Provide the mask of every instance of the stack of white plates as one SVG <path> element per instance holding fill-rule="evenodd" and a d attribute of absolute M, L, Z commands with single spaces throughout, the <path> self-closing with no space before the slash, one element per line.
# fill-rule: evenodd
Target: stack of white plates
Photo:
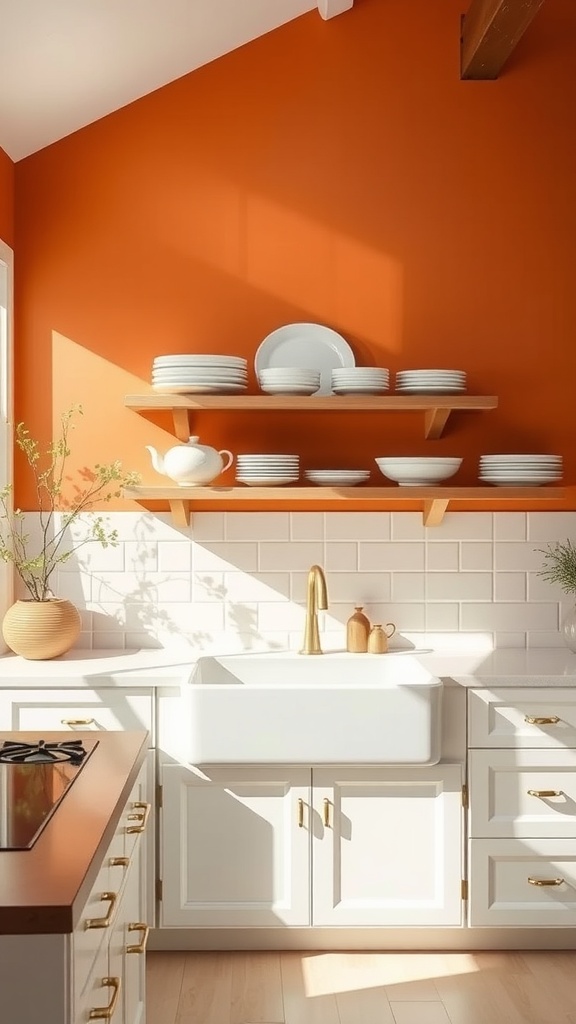
<path fill-rule="evenodd" d="M 370 470 L 356 470 L 320 469 L 318 470 L 305 470 L 305 476 L 309 482 L 321 486 L 345 487 L 358 485 L 367 481 L 370 477 Z"/>
<path fill-rule="evenodd" d="M 347 367 L 332 369 L 331 374 L 331 381 L 332 389 L 335 394 L 379 394 L 389 389 L 389 369 L 374 367 Z"/>
<path fill-rule="evenodd" d="M 460 393 L 466 391 L 466 372 L 461 370 L 427 369 L 420 370 L 404 370 L 396 372 L 396 383 L 395 390 L 400 393 L 422 393 L 441 394 Z"/>
<path fill-rule="evenodd" d="M 535 486 L 558 481 L 563 477 L 562 456 L 558 455 L 534 454 L 498 454 L 480 456 L 479 480 L 501 486 Z"/>
<path fill-rule="evenodd" d="M 154 358 L 152 370 L 152 387 L 157 391 L 168 394 L 211 393 L 240 393 L 247 389 L 247 360 L 241 357 L 204 354 L 159 355 Z"/>
<path fill-rule="evenodd" d="M 279 486 L 296 482 L 299 477 L 299 456 L 282 454 L 247 454 L 236 456 L 236 481 L 251 486 Z"/>
<path fill-rule="evenodd" d="M 321 379 L 321 370 L 291 367 L 262 368 L 258 374 L 258 378 L 261 390 L 266 393 L 275 394 L 310 395 L 319 390 Z"/>

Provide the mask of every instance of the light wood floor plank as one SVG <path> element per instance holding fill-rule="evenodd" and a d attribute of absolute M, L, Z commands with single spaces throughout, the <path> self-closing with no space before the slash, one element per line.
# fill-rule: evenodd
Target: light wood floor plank
<path fill-rule="evenodd" d="M 337 993 L 335 997 L 340 1024 L 395 1024 L 394 1017 L 384 988 L 370 988 Z"/>
<path fill-rule="evenodd" d="M 146 1018 L 147 1024 L 175 1024 L 183 977 L 186 953 L 177 952 L 149 952 L 146 958 Z"/>
<path fill-rule="evenodd" d="M 314 995 L 306 986 L 303 962 L 307 957 L 306 953 L 282 952 L 281 957 L 281 966 L 284 1002 L 285 1024 L 340 1024 L 338 1009 L 334 994 L 320 995 Z"/>
<path fill-rule="evenodd" d="M 283 1024 L 284 1016 L 280 962 L 280 954 L 276 952 L 243 952 L 231 954 L 231 1009 L 230 1020 L 231 1024 Z"/>
<path fill-rule="evenodd" d="M 442 1003 L 438 1001 L 436 1002 L 407 1002 L 392 1002 L 391 1006 L 394 1017 L 395 1024 L 451 1024 L 450 1020 Z"/>
<path fill-rule="evenodd" d="M 219 952 L 190 952 L 186 954 L 180 1001 L 175 1024 L 230 1024 L 231 1002 L 231 954 Z"/>

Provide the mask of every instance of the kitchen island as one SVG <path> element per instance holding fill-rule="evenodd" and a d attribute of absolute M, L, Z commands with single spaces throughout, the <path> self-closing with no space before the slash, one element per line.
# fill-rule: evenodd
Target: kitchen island
<path fill-rule="evenodd" d="M 145 890 L 141 859 L 140 838 L 148 819 L 148 806 L 139 798 L 148 748 L 148 733 L 142 730 L 130 732 L 99 732 L 83 765 L 29 849 L 0 849 L 0 987 L 6 1019 L 11 1024 L 27 1024 L 38 1018 L 49 1024 L 78 1024 L 91 1019 L 91 1010 L 113 1013 L 116 1024 L 127 1024 L 143 1018 L 144 994 L 144 955 L 126 956 L 126 952 L 144 954 L 147 931 L 143 902 Z M 5 815 L 12 778 L 7 774 L 0 789 L 0 829 L 10 833 Z M 0 732 L 0 745 L 6 741 L 37 743 L 39 731 Z M 70 742 L 70 730 L 40 734 L 45 743 Z M 11 771 L 19 765 L 3 765 Z"/>

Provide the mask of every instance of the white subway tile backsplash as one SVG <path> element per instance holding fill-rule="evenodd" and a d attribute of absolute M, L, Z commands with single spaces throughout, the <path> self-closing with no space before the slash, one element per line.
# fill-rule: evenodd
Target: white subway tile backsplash
<path fill-rule="evenodd" d="M 408 573 L 397 572 L 392 575 L 391 599 L 395 602 L 423 601 L 425 597 L 425 593 L 426 577 L 424 573 L 418 573 L 416 572 Z"/>
<path fill-rule="evenodd" d="M 226 522 L 226 541 L 244 541 L 248 540 L 265 541 L 286 541 L 290 539 L 290 514 L 286 512 L 239 512 L 227 514 Z"/>
<path fill-rule="evenodd" d="M 493 563 L 493 545 L 488 542 L 469 542 L 465 541 L 461 543 L 460 560 L 460 569 L 466 571 L 492 571 Z"/>
<path fill-rule="evenodd" d="M 503 603 L 494 604 L 488 603 L 471 603 L 463 603 L 461 610 L 461 625 L 464 630 L 483 630 L 508 632 L 513 631 L 520 632 L 524 630 L 549 631 L 557 628 L 557 606 L 553 604 Z"/>
<path fill-rule="evenodd" d="M 330 542 L 325 545 L 325 560 L 324 569 L 328 572 L 346 572 L 355 573 L 358 568 L 358 545 L 354 542 Z"/>
<path fill-rule="evenodd" d="M 494 601 L 525 601 L 526 597 L 527 581 L 526 574 L 522 573 L 504 572 L 495 573 L 494 580 Z"/>
<path fill-rule="evenodd" d="M 359 569 L 377 571 L 385 570 L 404 571 L 424 571 L 424 557 L 425 547 L 423 543 L 391 542 L 387 543 L 367 542 L 362 541 L 359 546 Z"/>
<path fill-rule="evenodd" d="M 426 580 L 426 599 L 432 601 L 451 601 L 458 600 L 463 601 L 492 600 L 492 573 L 469 573 L 461 572 L 459 573 L 428 573 Z"/>
<path fill-rule="evenodd" d="M 195 571 L 223 571 L 237 569 L 249 572 L 258 570 L 258 544 L 254 542 L 222 542 L 216 541 L 210 542 L 206 541 L 201 543 L 194 542 L 192 554 L 192 566 Z"/>
<path fill-rule="evenodd" d="M 460 550 L 458 542 L 437 542 L 431 541 L 426 543 L 426 569 L 429 571 L 458 571 L 459 565 Z"/>
<path fill-rule="evenodd" d="M 290 515 L 290 539 L 294 541 L 300 541 L 323 540 L 325 535 L 324 512 L 292 512 Z"/>
<path fill-rule="evenodd" d="M 522 512 L 497 512 L 493 514 L 494 537 L 494 541 L 524 541 L 527 537 L 527 514 Z"/>
<path fill-rule="evenodd" d="M 544 546 L 576 536 L 576 512 L 503 512 L 453 513 L 449 509 L 440 527 L 424 528 L 421 512 L 244 512 L 194 513 L 189 527 L 175 528 L 169 513 L 111 513 L 106 518 L 119 535 L 119 546 L 106 548 L 92 543 L 80 548 L 53 575 L 54 592 L 73 601 L 84 616 L 80 644 L 87 647 L 120 649 L 129 645 L 191 649 L 195 651 L 301 649 L 308 571 L 314 562 L 324 567 L 328 585 L 329 611 L 319 616 L 324 647 L 342 648 L 345 644 L 345 624 L 356 605 L 363 605 L 371 621 L 395 622 L 398 628 L 397 647 L 408 644 L 488 651 L 494 647 L 564 646 L 558 623 L 570 601 L 561 589 L 540 578 Z M 27 514 L 26 530 L 38 536 L 38 515 Z M 87 521 L 74 527 L 74 537 L 85 536 Z"/>
<path fill-rule="evenodd" d="M 285 543 L 279 542 L 262 542 L 260 546 L 260 559 L 259 570 L 264 571 L 277 570 L 308 571 L 311 565 L 317 563 L 322 563 L 324 555 L 324 546 L 322 542 L 303 542 L 297 543 L 289 542 Z"/>
<path fill-rule="evenodd" d="M 384 512 L 331 512 L 325 514 L 325 521 L 326 539 L 331 540 L 385 540 L 390 538 L 390 513 Z"/>

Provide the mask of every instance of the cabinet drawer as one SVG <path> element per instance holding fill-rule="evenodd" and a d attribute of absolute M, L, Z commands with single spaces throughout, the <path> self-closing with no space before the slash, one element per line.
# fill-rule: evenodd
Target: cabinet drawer
<path fill-rule="evenodd" d="M 576 691 L 572 688 L 521 688 L 469 691 L 469 747 L 492 748 L 576 748 Z"/>
<path fill-rule="evenodd" d="M 576 924 L 576 843 L 572 840 L 472 839 L 469 844 L 470 891 L 469 912 L 469 925 L 474 926 L 520 926 L 543 927 L 554 926 L 575 928 Z"/>
<path fill-rule="evenodd" d="M 475 749 L 470 752 L 469 765 L 470 807 L 470 834 L 472 838 L 507 837 L 575 838 L 576 834 L 576 750 L 487 750 Z"/>
<path fill-rule="evenodd" d="M 145 729 L 150 732 L 150 746 L 153 745 L 152 731 L 153 717 L 153 695 L 151 690 L 136 688 L 119 692 L 110 688 L 100 689 L 75 689 L 55 690 L 43 689 L 0 690 L 0 723 L 2 728 L 9 730 L 82 730 L 136 730 Z"/>

